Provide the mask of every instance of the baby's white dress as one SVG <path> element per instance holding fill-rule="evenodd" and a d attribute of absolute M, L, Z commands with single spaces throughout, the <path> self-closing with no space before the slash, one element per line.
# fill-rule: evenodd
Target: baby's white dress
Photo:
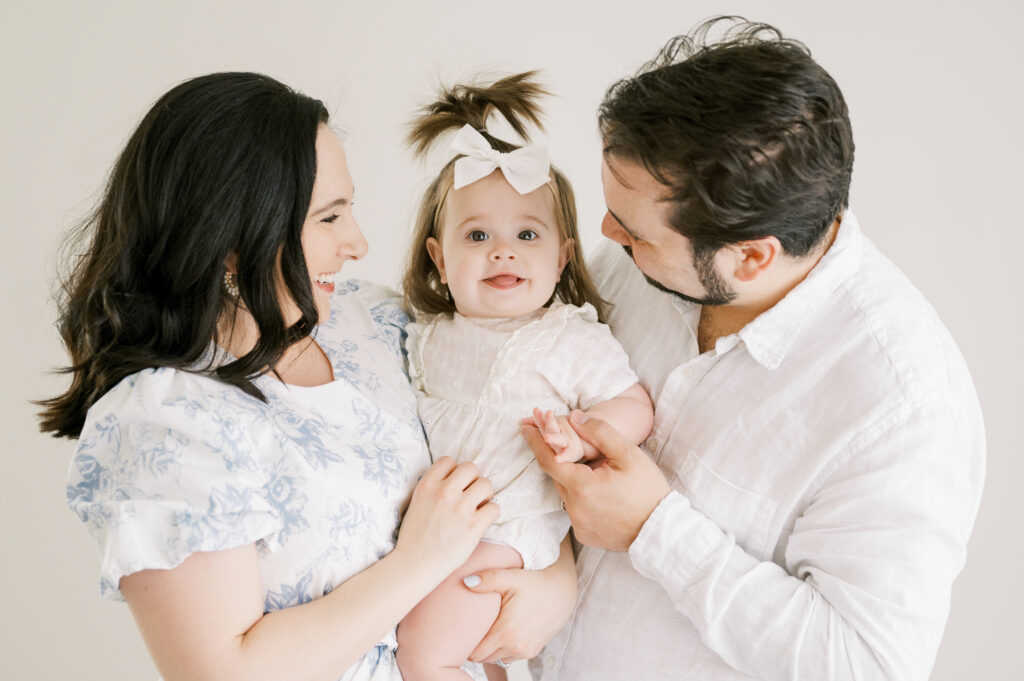
<path fill-rule="evenodd" d="M 458 314 L 437 316 L 406 326 L 410 378 L 418 393 L 418 408 L 433 458 L 448 455 L 459 461 L 474 461 L 495 488 L 494 500 L 502 510 L 499 518 L 486 532 L 483 539 L 508 545 L 520 552 L 526 569 L 541 569 L 554 562 L 570 524 L 553 484 L 537 464 L 520 431 L 520 420 L 531 415 L 533 407 L 563 415 L 575 408 L 584 410 L 618 395 L 638 381 L 625 353 L 589 304 L 579 307 L 558 302 L 529 315 L 511 319 L 471 318 Z"/>

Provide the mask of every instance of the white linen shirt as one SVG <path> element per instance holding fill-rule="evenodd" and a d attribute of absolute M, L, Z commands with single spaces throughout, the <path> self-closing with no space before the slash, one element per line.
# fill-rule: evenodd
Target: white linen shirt
<path fill-rule="evenodd" d="M 952 580 L 962 568 L 984 476 L 985 441 L 980 410 L 968 371 L 951 337 L 920 293 L 862 234 L 852 213 L 847 212 L 832 247 L 806 278 L 781 301 L 736 334 L 719 339 L 714 349 L 699 354 L 696 333 L 701 308 L 651 287 L 617 244 L 605 244 L 592 263 L 601 295 L 615 305 L 608 321 L 656 405 L 655 427 L 644 445 L 673 488 L 647 520 L 627 554 L 584 547 L 578 558 L 579 602 L 573 617 L 530 666 L 536 680 L 551 681 L 646 679 L 927 679 L 947 618 Z"/>

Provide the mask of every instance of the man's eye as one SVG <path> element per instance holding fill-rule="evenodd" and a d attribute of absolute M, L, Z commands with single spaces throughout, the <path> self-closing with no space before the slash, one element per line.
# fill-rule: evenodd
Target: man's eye
<path fill-rule="evenodd" d="M 484 241 L 488 238 L 486 233 L 480 230 L 473 230 L 467 235 L 470 240 L 476 242 Z"/>
<path fill-rule="evenodd" d="M 520 232 L 518 236 L 519 239 L 528 241 L 533 240 L 539 237 L 536 231 L 531 229 L 527 229 Z"/>

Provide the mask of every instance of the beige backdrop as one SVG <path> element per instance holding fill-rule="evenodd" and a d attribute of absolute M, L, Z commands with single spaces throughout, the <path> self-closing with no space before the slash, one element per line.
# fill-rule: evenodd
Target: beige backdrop
<path fill-rule="evenodd" d="M 326 101 L 348 136 L 347 148 L 358 191 L 357 213 L 372 250 L 349 274 L 395 284 L 416 198 L 427 174 L 401 147 L 401 127 L 437 79 L 539 67 L 557 96 L 547 106 L 552 155 L 576 185 L 585 248 L 589 253 L 598 243 L 602 210 L 595 108 L 607 86 L 651 56 L 667 38 L 725 9 L 775 24 L 805 42 L 839 83 L 849 102 L 857 146 L 852 200 L 864 229 L 925 293 L 950 328 L 971 367 L 984 408 L 989 436 L 989 476 L 965 571 L 955 585 L 952 615 L 932 679 L 1018 679 L 1023 531 L 1021 492 L 1020 398 L 1019 317 L 1021 288 L 1017 272 L 1024 246 L 1016 204 L 1024 179 L 1022 172 L 1021 3 L 1015 2 L 775 0 L 771 2 L 648 1 L 390 2 L 383 0 L 281 3 L 264 0 L 149 3 L 4 0 L 0 8 L 2 215 L 6 254 L 3 268 L 3 356 L 7 358 L 1 410 L 6 467 L 0 497 L 4 533 L 0 577 L 6 596 L 0 626 L 0 679 L 154 679 L 156 675 L 125 606 L 101 601 L 97 596 L 95 548 L 64 502 L 64 477 L 73 445 L 39 436 L 29 399 L 55 394 L 66 382 L 46 372 L 65 360 L 53 329 L 52 279 L 59 238 L 94 202 L 109 166 L 138 119 L 158 95 L 187 77 L 220 70 L 261 70 Z"/>

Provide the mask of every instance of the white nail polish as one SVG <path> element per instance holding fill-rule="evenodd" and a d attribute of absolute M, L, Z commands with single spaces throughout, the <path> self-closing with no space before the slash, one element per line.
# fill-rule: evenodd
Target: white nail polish
<path fill-rule="evenodd" d="M 464 584 L 468 587 L 472 588 L 478 586 L 481 582 L 481 578 L 476 575 L 471 575 L 464 578 L 463 579 Z"/>

